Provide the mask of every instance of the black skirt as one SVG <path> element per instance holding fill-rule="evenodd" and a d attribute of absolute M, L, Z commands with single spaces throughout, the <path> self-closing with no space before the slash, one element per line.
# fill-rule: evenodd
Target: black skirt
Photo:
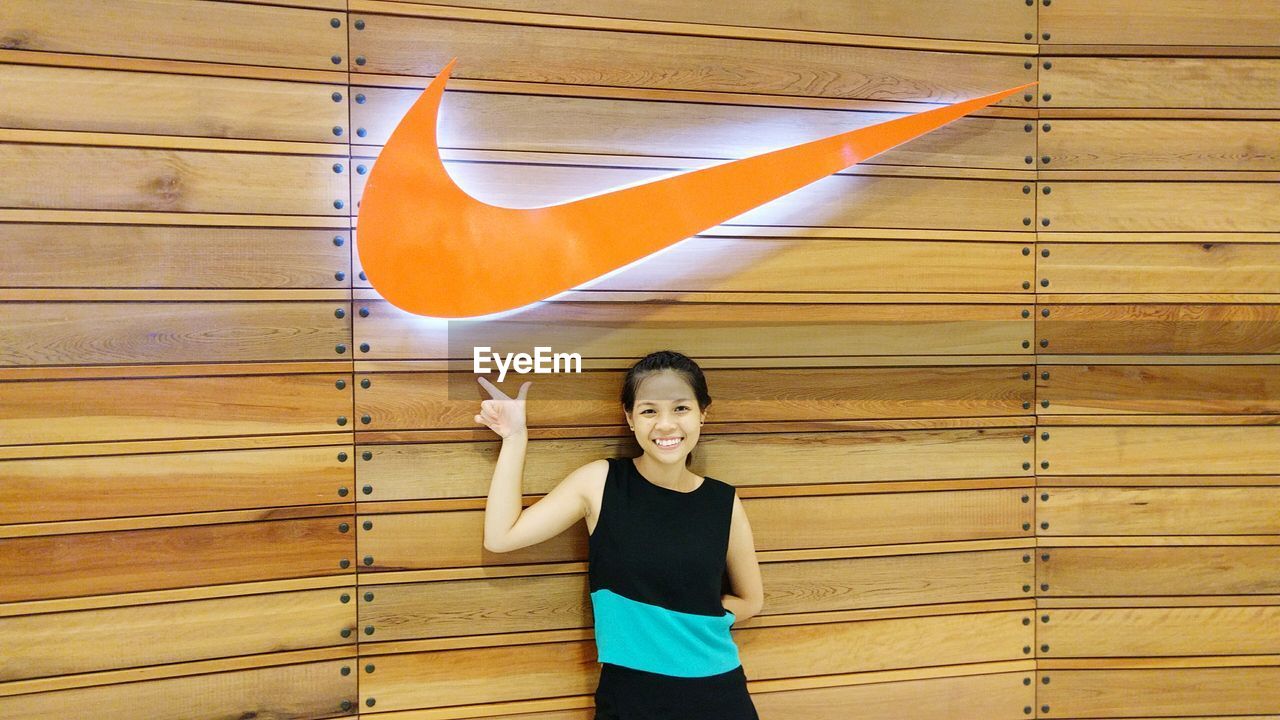
<path fill-rule="evenodd" d="M 742 666 L 721 674 L 701 677 L 678 677 L 653 673 L 606 663 L 601 666 L 600 680 L 595 695 L 596 711 L 595 720 L 760 720 L 748 691 Z"/>

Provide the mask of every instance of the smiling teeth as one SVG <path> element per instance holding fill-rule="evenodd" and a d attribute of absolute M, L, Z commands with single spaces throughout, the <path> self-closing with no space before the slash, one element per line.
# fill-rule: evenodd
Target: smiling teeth
<path fill-rule="evenodd" d="M 655 443 L 662 447 L 673 447 L 679 444 L 681 440 L 677 439 L 675 440 L 655 440 Z"/>

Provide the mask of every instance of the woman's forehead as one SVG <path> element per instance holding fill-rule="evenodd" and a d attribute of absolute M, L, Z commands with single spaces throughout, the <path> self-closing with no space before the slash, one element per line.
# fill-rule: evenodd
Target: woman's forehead
<path fill-rule="evenodd" d="M 667 370 L 652 373 L 642 379 L 637 389 L 636 396 L 636 403 L 647 401 L 653 402 L 685 400 L 693 401 L 693 389 L 678 372 Z"/>

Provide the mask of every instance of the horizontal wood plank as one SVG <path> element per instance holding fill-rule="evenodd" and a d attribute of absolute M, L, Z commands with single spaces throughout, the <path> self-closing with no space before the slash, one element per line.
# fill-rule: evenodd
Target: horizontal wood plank
<path fill-rule="evenodd" d="M 1178 120 L 1086 120 L 1056 119 L 1039 123 L 1038 153 L 1051 157 L 1051 164 L 1043 169 L 1074 170 L 1271 171 L 1280 170 L 1280 121 Z"/>
<path fill-rule="evenodd" d="M 1039 9 L 1040 28 L 1050 34 L 1047 44 L 1189 45 L 1198 46 L 1273 46 L 1280 35 L 1280 6 L 1272 0 L 1182 0 L 1174 3 L 1157 0 L 1072 0 L 1048 5 Z"/>
<path fill-rule="evenodd" d="M 340 559 L 354 559 L 354 533 L 339 531 L 339 522 L 351 516 L 341 515 L 301 519 L 41 537 L 8 538 L 0 540 L 0 603 L 227 583 L 354 573 L 354 569 L 340 569 Z"/>
<path fill-rule="evenodd" d="M 1052 232 L 1086 232 L 1105 231 L 1128 232 L 1273 232 L 1280 228 L 1280 182 L 1146 182 L 1066 181 L 1051 183 L 1052 193 L 1039 197 L 1038 214 L 1052 222 L 1039 237 L 1052 241 Z"/>
<path fill-rule="evenodd" d="M 1038 456 L 1041 461 L 1049 461 L 1054 475 L 1185 474 L 1193 470 L 1201 474 L 1264 474 L 1280 472 L 1280 426 L 1078 426 L 1053 428 L 1049 441 L 1038 441 Z"/>
<path fill-rule="evenodd" d="M 1056 57 L 1051 59 L 1051 69 L 1041 72 L 1037 94 L 1049 94 L 1052 98 L 1041 103 L 1042 109 L 1061 108 L 1187 108 L 1210 109 L 1264 109 L 1280 107 L 1280 64 L 1273 59 L 1237 58 L 1101 57 Z M 1125 32 L 1131 23 L 1124 23 Z"/>
<path fill-rule="evenodd" d="M 1036 512 L 1037 519 L 1047 523 L 1054 535 L 1232 535 L 1274 533 L 1280 526 L 1280 487 L 1134 487 L 1084 488 L 1056 487 L 1040 494 Z"/>
<path fill-rule="evenodd" d="M 1257 715 L 1263 717 L 1274 714 L 1280 706 L 1280 667 L 1223 667 L 1138 669 L 1114 668 L 1091 670 L 1052 670 L 1052 683 L 1039 687 L 1038 700 L 1051 706 L 1055 715 L 1060 711 L 1063 717 L 1134 717 L 1135 711 L 1149 717 L 1198 715 L 1204 717 Z"/>
<path fill-rule="evenodd" d="M 1038 368 L 1038 398 L 1049 401 L 1049 406 L 1036 409 L 1039 415 L 1078 414 L 1162 414 L 1183 413 L 1280 414 L 1280 364 L 1246 365 L 1205 365 L 1064 365 Z"/>
<path fill-rule="evenodd" d="M 1280 545 L 1258 546 L 1209 546 L 1057 547 L 1049 549 L 1049 560 L 1038 563 L 1037 579 L 1048 586 L 1038 593 L 1052 597 L 1191 595 L 1203 594 L 1210 588 L 1216 594 L 1266 594 L 1280 592 L 1280 581 L 1273 569 L 1280 560 Z"/>
<path fill-rule="evenodd" d="M 343 18 L 340 12 L 226 2 L 201 2 L 194 5 L 183 0 L 121 0 L 105 3 L 88 0 L 60 0 L 54 5 L 42 0 L 7 0 L 0 15 L 0 47 L 17 50 L 59 52 L 332 70 L 345 67 L 346 23 L 335 28 L 329 23 L 333 17 Z M 339 64 L 332 63 L 332 55 L 340 56 Z"/>
<path fill-rule="evenodd" d="M 0 679 L 5 681 L 254 654 L 318 647 L 356 644 L 354 638 L 342 639 L 340 630 L 356 628 L 355 588 L 349 587 L 114 608 L 0 618 L 0 629 L 11 635 L 5 655 L 0 661 Z"/>
<path fill-rule="evenodd" d="M 1118 240 L 1111 243 L 1086 243 L 1058 242 L 1054 234 L 1041 234 L 1037 264 L 1039 276 L 1050 280 L 1050 287 L 1060 293 L 1225 293 L 1275 290 L 1280 287 L 1280 244 L 1234 242 L 1238 235 L 1224 234 L 1203 243 L 1131 243 Z M 1058 302 L 1041 297 L 1040 302 Z"/>
<path fill-rule="evenodd" d="M 1244 353 L 1273 354 L 1280 350 L 1280 304 L 1196 304 L 1152 303 L 1146 304 L 1086 305 L 1082 304 L 1048 306 L 1049 316 L 1038 319 L 1036 332 L 1048 352 L 1063 354 L 1109 353 L 1160 354 Z"/>
<path fill-rule="evenodd" d="M 156 303 L 134 302 L 108 303 L 43 303 L 0 303 L 0 365 L 42 365 L 302 360 L 331 360 L 350 355 L 350 317 L 335 318 L 335 302 Z"/>

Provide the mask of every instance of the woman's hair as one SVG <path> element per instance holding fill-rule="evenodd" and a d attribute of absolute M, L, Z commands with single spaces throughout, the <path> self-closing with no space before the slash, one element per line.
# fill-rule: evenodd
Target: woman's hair
<path fill-rule="evenodd" d="M 642 380 L 652 373 L 664 370 L 671 370 L 680 374 L 693 390 L 700 410 L 705 411 L 712 401 L 703 372 L 696 362 L 681 353 L 668 350 L 664 350 L 649 354 L 634 364 L 628 371 L 624 379 L 621 395 L 622 405 L 628 413 L 633 411 L 638 388 Z"/>

